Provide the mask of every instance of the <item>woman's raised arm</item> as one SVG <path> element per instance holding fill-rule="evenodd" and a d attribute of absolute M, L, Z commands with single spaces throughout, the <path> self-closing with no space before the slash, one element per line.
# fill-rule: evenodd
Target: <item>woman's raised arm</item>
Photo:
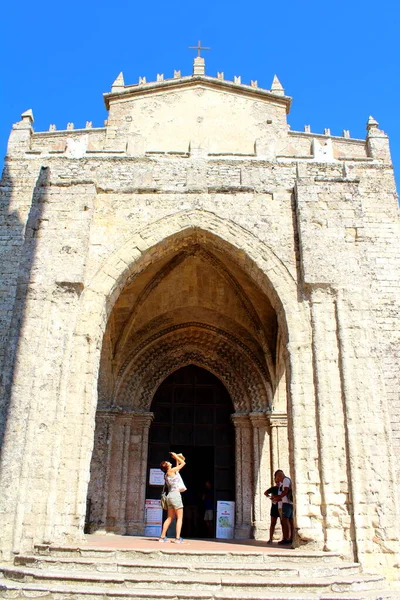
<path fill-rule="evenodd" d="M 171 468 L 170 470 L 175 473 L 177 472 L 184 467 L 186 463 L 185 462 L 184 458 L 180 455 L 175 454 L 177 453 L 171 452 L 170 451 L 171 456 L 176 460 L 176 466 Z"/>

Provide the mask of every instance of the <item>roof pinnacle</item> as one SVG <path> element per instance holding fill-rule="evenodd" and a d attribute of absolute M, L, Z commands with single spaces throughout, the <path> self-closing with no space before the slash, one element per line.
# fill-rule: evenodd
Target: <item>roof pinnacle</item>
<path fill-rule="evenodd" d="M 33 113 L 32 109 L 28 109 L 28 110 L 21 114 L 21 121 L 26 123 L 33 124 L 34 120 Z"/>
<path fill-rule="evenodd" d="M 115 80 L 112 84 L 111 91 L 114 92 L 124 88 L 124 77 L 122 72 L 121 71 Z"/>
<path fill-rule="evenodd" d="M 368 132 L 369 131 L 373 129 L 378 129 L 378 126 L 379 124 L 371 115 L 368 119 L 366 128 Z"/>
<path fill-rule="evenodd" d="M 274 75 L 273 81 L 271 87 L 271 92 L 278 95 L 284 95 L 284 89 L 276 75 Z"/>

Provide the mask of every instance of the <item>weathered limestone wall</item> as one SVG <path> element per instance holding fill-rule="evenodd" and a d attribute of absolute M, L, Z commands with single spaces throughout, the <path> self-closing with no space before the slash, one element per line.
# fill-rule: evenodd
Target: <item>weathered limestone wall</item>
<path fill-rule="evenodd" d="M 254 144 L 264 128 L 266 140 L 275 145 L 285 130 L 286 113 L 285 108 L 258 100 L 251 101 L 246 97 L 238 97 L 229 92 L 224 93 L 199 87 L 178 92 L 174 91 L 139 98 L 134 101 L 111 102 L 107 130 L 107 147 L 115 147 L 115 141 L 128 140 L 128 154 L 139 155 L 145 151 L 152 152 L 187 152 L 192 144 L 194 148 L 207 148 L 210 153 L 237 153 L 254 154 Z M 224 112 L 231 115 L 231 120 L 221 121 L 220 116 Z M 213 134 L 217 129 L 221 132 L 218 137 Z M 196 118 L 192 118 L 195 111 Z"/>
<path fill-rule="evenodd" d="M 83 148 L 83 152 L 88 154 L 95 153 L 103 149 L 105 140 L 106 129 L 97 128 L 95 129 L 67 130 L 44 132 L 34 134 L 31 140 L 30 149 L 30 154 L 40 153 L 38 154 L 46 153 L 55 155 L 64 154 L 72 156 L 81 153 Z"/>
<path fill-rule="evenodd" d="M 391 436 L 394 458 L 400 454 L 400 371 L 397 367 L 400 363 L 400 333 L 399 322 L 400 300 L 400 256 L 398 250 L 400 245 L 399 207 L 391 169 L 383 167 L 376 170 L 374 182 L 362 180 L 363 191 L 361 202 L 363 221 L 356 233 L 360 244 L 365 247 L 365 255 L 370 275 L 371 287 L 371 296 L 368 307 L 373 313 L 373 325 L 370 331 L 372 351 L 383 373 L 383 381 L 379 385 L 384 387 L 388 400 Z M 396 480 L 400 482 L 400 462 L 395 460 Z M 369 409 L 376 413 L 376 401 L 373 400 Z M 400 503 L 400 485 L 398 497 Z"/>
<path fill-rule="evenodd" d="M 399 304 L 397 242 L 397 204 L 386 138 L 370 121 L 367 142 L 288 132 L 285 122 L 288 100 L 241 93 L 235 103 L 226 87 L 221 94 L 205 84 L 175 93 L 147 90 L 143 97 L 110 97 L 110 117 L 107 129 L 32 134 L 32 118 L 26 114 L 12 132 L 3 186 L 4 242 L 1 332 L 6 431 L 3 445 L 1 472 L 2 553 L 29 547 L 34 542 L 79 538 L 82 530 L 93 443 L 100 355 L 109 314 L 125 286 L 164 254 L 189 229 L 199 232 L 198 243 L 221 245 L 218 252 L 231 252 L 229 259 L 243 270 L 269 299 L 277 315 L 285 351 L 291 472 L 296 491 L 296 518 L 300 541 L 355 555 L 368 567 L 393 565 L 398 533 L 398 477 L 394 476 L 393 451 L 400 446 L 398 376 Z M 264 442 L 269 425 L 258 414 L 235 421 L 239 449 L 251 448 L 262 470 L 280 444 Z M 246 476 L 257 491 L 255 518 L 260 526 L 265 515 L 259 499 L 265 480 L 250 469 Z M 246 528 L 251 516 L 251 498 L 244 498 L 238 510 Z M 224 115 L 220 136 L 213 135 L 220 112 Z M 178 134 L 174 134 L 180 107 L 185 107 Z M 128 441 L 132 425 L 120 424 Z M 132 532 L 140 517 L 132 513 Z"/>

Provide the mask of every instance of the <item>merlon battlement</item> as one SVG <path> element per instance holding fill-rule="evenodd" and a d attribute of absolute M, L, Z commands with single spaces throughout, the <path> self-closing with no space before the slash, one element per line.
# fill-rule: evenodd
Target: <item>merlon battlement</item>
<path fill-rule="evenodd" d="M 270 89 L 260 88 L 256 80 L 243 84 L 240 76 L 235 76 L 233 81 L 226 80 L 222 71 L 215 77 L 206 76 L 204 58 L 198 55 L 194 60 L 192 75 L 182 77 L 181 70 L 175 70 L 172 78 L 166 79 L 163 74 L 157 74 L 156 81 L 148 82 L 144 76 L 135 84 L 126 86 L 122 71 L 103 98 L 109 114 L 104 127 L 94 128 L 92 121 L 86 121 L 85 127 L 76 129 L 73 122 L 68 122 L 66 129 L 57 131 L 55 124 L 51 124 L 47 132 L 35 133 L 33 129 L 34 120 L 32 110 L 23 113 L 20 121 L 13 126 L 8 149 L 8 155 L 62 154 L 69 158 L 81 158 L 88 155 L 101 153 L 140 157 L 148 156 L 221 157 L 232 157 L 281 162 L 305 160 L 326 163 L 338 161 L 363 161 L 378 160 L 387 164 L 391 162 L 388 138 L 378 127 L 378 122 L 372 117 L 368 118 L 366 140 L 352 139 L 348 128 L 343 131 L 342 137 L 333 135 L 328 127 L 321 133 L 312 133 L 310 125 L 306 125 L 303 132 L 291 131 L 287 121 L 292 99 L 286 95 L 283 87 L 275 74 Z"/>

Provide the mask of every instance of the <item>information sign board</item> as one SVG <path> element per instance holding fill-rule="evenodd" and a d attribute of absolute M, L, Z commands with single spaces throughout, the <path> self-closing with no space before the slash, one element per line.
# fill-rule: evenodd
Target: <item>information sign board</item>
<path fill-rule="evenodd" d="M 235 502 L 231 501 L 218 501 L 217 504 L 216 534 L 216 538 L 223 539 L 233 539 L 234 535 L 235 513 Z"/>
<path fill-rule="evenodd" d="M 159 486 L 163 486 L 164 484 L 164 475 L 163 471 L 160 470 L 162 469 L 155 468 L 151 468 L 150 470 L 149 481 L 149 485 Z"/>
<path fill-rule="evenodd" d="M 150 537 L 160 537 L 161 533 L 162 525 L 162 512 L 160 501 L 159 499 L 146 499 L 145 504 L 145 536 Z"/>

